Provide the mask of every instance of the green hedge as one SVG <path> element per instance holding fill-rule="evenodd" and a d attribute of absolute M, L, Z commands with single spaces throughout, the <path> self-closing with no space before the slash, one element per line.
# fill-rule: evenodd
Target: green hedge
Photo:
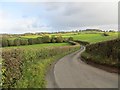
<path fill-rule="evenodd" d="M 112 66 L 116 66 L 114 67 L 120 66 L 119 60 L 120 60 L 119 54 L 120 52 L 120 39 L 116 39 L 114 40 L 106 41 L 94 44 L 88 45 L 86 46 L 86 50 L 83 54 L 82 52 L 82 57 L 86 59 L 86 60 L 90 60 L 95 62 L 98 63 L 107 65 Z"/>
<path fill-rule="evenodd" d="M 9 88 L 13 87 L 20 88 L 36 88 L 45 87 L 46 82 L 45 80 L 45 76 L 47 68 L 53 63 L 51 62 L 53 62 L 61 57 L 62 57 L 67 54 L 79 49 L 79 45 L 76 45 L 72 46 L 66 46 L 56 47 L 37 49 L 19 49 L 3 49 L 2 57 L 3 59 L 2 70 L 3 78 L 2 76 L 3 84 L 3 88 Z"/>
<path fill-rule="evenodd" d="M 62 36 L 52 37 L 51 38 L 48 36 L 41 36 L 43 37 L 31 38 L 26 39 L 28 38 L 17 38 L 12 40 L 8 39 L 10 38 L 2 37 L 2 47 L 13 46 L 27 45 L 39 44 L 44 43 L 59 43 L 66 42 L 70 40 L 73 40 L 72 37 L 71 37 L 67 39 L 63 38 Z"/>

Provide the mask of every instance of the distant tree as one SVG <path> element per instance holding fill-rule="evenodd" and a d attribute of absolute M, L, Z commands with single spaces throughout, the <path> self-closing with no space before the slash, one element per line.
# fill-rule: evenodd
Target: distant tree
<path fill-rule="evenodd" d="M 116 32 L 113 30 L 109 30 L 109 32 Z"/>
<path fill-rule="evenodd" d="M 4 38 L 2 38 L 2 47 L 4 47 L 8 46 L 8 39 Z"/>
<path fill-rule="evenodd" d="M 63 40 L 62 36 L 58 36 L 57 38 L 56 36 L 56 42 L 59 43 L 63 42 Z"/>
<path fill-rule="evenodd" d="M 73 37 L 69 37 L 68 40 L 69 41 L 73 41 Z"/>
<path fill-rule="evenodd" d="M 42 38 L 42 42 L 45 43 L 49 43 L 51 40 L 49 36 L 43 36 Z"/>
<path fill-rule="evenodd" d="M 28 40 L 28 44 L 31 45 L 33 44 L 33 42 L 32 38 L 29 38 Z"/>
<path fill-rule="evenodd" d="M 29 37 L 28 42 L 29 45 L 36 44 L 38 43 L 37 38 L 30 38 Z"/>
<path fill-rule="evenodd" d="M 53 35 L 51 38 L 51 42 L 54 43 L 56 42 L 56 37 Z"/>
<path fill-rule="evenodd" d="M 16 46 L 20 46 L 20 39 L 15 39 L 14 42 L 15 47 Z"/>
<path fill-rule="evenodd" d="M 8 40 L 8 46 L 14 46 L 14 40 Z"/>
<path fill-rule="evenodd" d="M 20 39 L 20 45 L 28 45 L 28 39 Z"/>
<path fill-rule="evenodd" d="M 103 33 L 103 36 L 109 36 L 109 34 L 105 33 Z"/>
<path fill-rule="evenodd" d="M 63 38 L 63 42 L 67 42 L 69 40 L 67 38 Z"/>
<path fill-rule="evenodd" d="M 82 32 L 82 30 L 79 30 L 79 32 Z"/>
<path fill-rule="evenodd" d="M 42 41 L 42 37 L 37 37 L 37 42 L 38 44 L 43 43 Z"/>

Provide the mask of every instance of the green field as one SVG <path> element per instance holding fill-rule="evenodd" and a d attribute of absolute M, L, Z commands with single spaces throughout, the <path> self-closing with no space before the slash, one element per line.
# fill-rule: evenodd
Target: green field
<path fill-rule="evenodd" d="M 60 35 L 65 38 L 72 37 L 73 37 L 74 40 L 78 40 L 85 41 L 92 43 L 100 42 L 103 41 L 110 40 L 114 39 L 118 37 L 118 33 L 116 32 L 108 32 L 106 33 L 110 36 L 105 36 L 101 35 L 105 32 L 94 32 L 86 31 L 86 32 L 72 33 L 67 33 L 61 34 L 63 33 L 53 34 L 44 34 L 49 36 L 50 36 L 50 37 L 54 35 L 55 36 L 59 36 Z M 23 38 L 34 38 L 41 37 L 41 35 L 29 35 L 25 36 L 20 36 Z"/>
<path fill-rule="evenodd" d="M 118 37 L 118 34 L 116 33 L 109 33 L 109 36 L 101 36 L 103 35 L 98 33 L 96 34 L 86 34 L 76 35 L 72 37 L 76 40 L 86 41 L 92 43 L 100 42 L 108 40 L 114 39 Z"/>
<path fill-rule="evenodd" d="M 70 44 L 68 43 L 46 43 L 44 44 L 38 44 L 30 45 L 20 46 L 16 46 L 4 47 L 4 49 L 8 49 L 12 48 L 10 49 L 21 48 L 27 49 L 34 48 L 32 49 L 36 48 L 34 49 L 42 48 L 46 48 L 55 47 L 66 46 L 70 46 Z"/>

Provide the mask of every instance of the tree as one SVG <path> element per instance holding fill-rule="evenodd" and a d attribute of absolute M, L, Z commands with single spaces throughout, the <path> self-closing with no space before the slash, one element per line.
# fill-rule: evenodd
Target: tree
<path fill-rule="evenodd" d="M 56 42 L 56 37 L 54 36 L 51 37 L 51 42 L 54 43 Z"/>
<path fill-rule="evenodd" d="M 20 39 L 15 39 L 14 41 L 14 45 L 17 46 L 21 45 L 20 44 Z"/>
<path fill-rule="evenodd" d="M 38 38 L 29 38 L 28 41 L 29 46 L 30 45 L 34 44 L 38 44 Z"/>
<path fill-rule="evenodd" d="M 8 39 L 4 38 L 2 38 L 2 47 L 4 47 L 8 46 Z"/>
<path fill-rule="evenodd" d="M 105 33 L 103 33 L 103 36 L 109 36 L 109 34 Z"/>
<path fill-rule="evenodd" d="M 50 37 L 48 36 L 43 36 L 42 38 L 42 42 L 45 43 L 49 43 L 50 41 Z"/>
<path fill-rule="evenodd" d="M 32 38 L 33 44 L 38 44 L 38 42 L 37 38 Z"/>
<path fill-rule="evenodd" d="M 43 43 L 42 41 L 42 37 L 37 37 L 37 42 L 38 44 Z"/>
<path fill-rule="evenodd" d="M 73 37 L 69 37 L 68 40 L 69 41 L 73 41 Z"/>
<path fill-rule="evenodd" d="M 56 42 L 59 43 L 63 42 L 63 40 L 62 36 L 58 36 L 57 38 L 56 36 Z"/>
<path fill-rule="evenodd" d="M 28 44 L 31 45 L 33 44 L 32 38 L 29 38 L 28 40 Z"/>
<path fill-rule="evenodd" d="M 28 39 L 21 39 L 20 41 L 20 45 L 28 45 Z"/>
<path fill-rule="evenodd" d="M 8 46 L 14 46 L 14 40 L 8 40 Z"/>

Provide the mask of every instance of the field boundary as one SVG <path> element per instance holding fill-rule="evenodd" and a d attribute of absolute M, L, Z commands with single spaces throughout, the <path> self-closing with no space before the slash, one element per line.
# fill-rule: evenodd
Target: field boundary
<path fill-rule="evenodd" d="M 87 64 L 88 64 L 92 66 L 106 71 L 112 73 L 116 73 L 120 74 L 119 68 L 117 67 L 106 65 L 102 65 L 104 64 L 97 63 L 88 59 L 87 61 L 84 57 L 83 58 L 80 54 L 80 59 Z M 86 51 L 82 52 L 81 54 L 85 52 Z"/>
<path fill-rule="evenodd" d="M 111 73 L 119 73 L 120 75 L 119 69 L 118 68 L 106 65 L 99 64 L 89 60 L 86 60 L 83 58 L 80 59 L 87 64 L 88 64 L 97 68 L 107 71 Z"/>

